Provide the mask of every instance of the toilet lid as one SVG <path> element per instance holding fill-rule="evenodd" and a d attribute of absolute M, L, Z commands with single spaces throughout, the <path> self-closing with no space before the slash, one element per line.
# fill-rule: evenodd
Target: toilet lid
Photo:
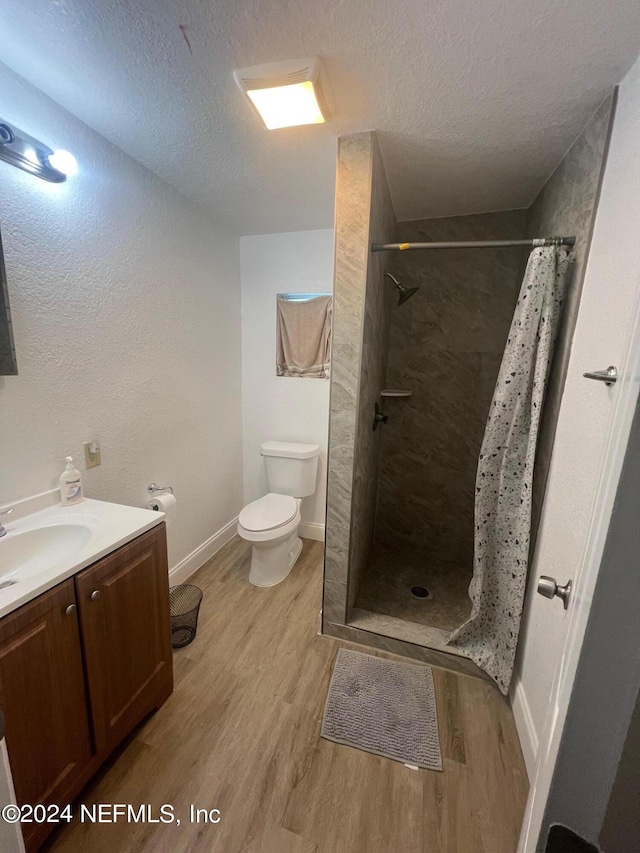
<path fill-rule="evenodd" d="M 295 517 L 297 510 L 296 499 L 290 496 L 271 493 L 247 505 L 241 512 L 239 516 L 239 523 L 244 529 L 256 532 L 270 530 L 281 526 L 287 523 Z"/>

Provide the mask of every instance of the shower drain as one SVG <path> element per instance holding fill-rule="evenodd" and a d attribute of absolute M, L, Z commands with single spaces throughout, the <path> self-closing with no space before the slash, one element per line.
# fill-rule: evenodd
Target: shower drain
<path fill-rule="evenodd" d="M 432 598 L 432 594 L 430 590 L 423 586 L 413 586 L 410 591 L 413 597 L 423 600 L 428 600 Z"/>

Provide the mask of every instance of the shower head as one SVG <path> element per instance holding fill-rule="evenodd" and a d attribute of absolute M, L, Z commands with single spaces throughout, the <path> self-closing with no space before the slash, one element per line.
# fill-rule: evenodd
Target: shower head
<path fill-rule="evenodd" d="M 399 294 L 397 305 L 399 307 L 418 291 L 420 287 L 407 288 L 390 273 L 384 271 L 384 276 L 388 277 L 393 283 L 394 287 L 398 290 Z"/>
<path fill-rule="evenodd" d="M 400 306 L 419 290 L 418 286 L 411 288 L 406 288 L 400 284 L 399 292 L 400 291 L 399 297 L 397 305 Z"/>

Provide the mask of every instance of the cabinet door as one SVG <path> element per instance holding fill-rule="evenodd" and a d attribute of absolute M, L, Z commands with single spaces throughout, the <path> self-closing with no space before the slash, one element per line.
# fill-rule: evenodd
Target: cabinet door
<path fill-rule="evenodd" d="M 91 760 L 91 747 L 74 586 L 72 579 L 57 586 L 0 620 L 0 702 L 6 717 L 6 740 L 18 804 L 62 803 Z M 31 825 L 25 823 L 23 830 L 28 843 Z"/>
<path fill-rule="evenodd" d="M 165 525 L 162 524 L 76 575 L 76 588 L 94 735 L 99 754 L 110 751 L 145 715 L 158 706 L 170 695 L 173 685 Z"/>

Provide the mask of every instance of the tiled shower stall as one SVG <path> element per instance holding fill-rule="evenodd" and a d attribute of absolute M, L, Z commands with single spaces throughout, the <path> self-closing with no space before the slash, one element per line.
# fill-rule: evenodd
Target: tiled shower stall
<path fill-rule="evenodd" d="M 471 605 L 466 591 L 472 575 L 475 473 L 487 415 L 528 254 L 524 248 L 370 252 L 371 243 L 517 239 L 562 234 L 576 236 L 575 258 L 548 388 L 534 476 L 534 530 L 540 512 L 579 299 L 615 99 L 613 95 L 603 103 L 529 209 L 397 223 L 387 184 L 383 160 L 375 133 L 356 134 L 339 139 L 335 233 L 334 311 L 323 620 L 323 632 L 474 673 L 476 666 L 445 645 L 444 637 L 467 617 Z M 419 292 L 401 306 L 385 271 Z M 390 417 L 388 423 L 372 430 L 375 403 Z M 384 388 L 411 392 L 405 397 L 380 396 Z M 427 587 L 429 598 L 413 597 L 412 586 Z"/>

